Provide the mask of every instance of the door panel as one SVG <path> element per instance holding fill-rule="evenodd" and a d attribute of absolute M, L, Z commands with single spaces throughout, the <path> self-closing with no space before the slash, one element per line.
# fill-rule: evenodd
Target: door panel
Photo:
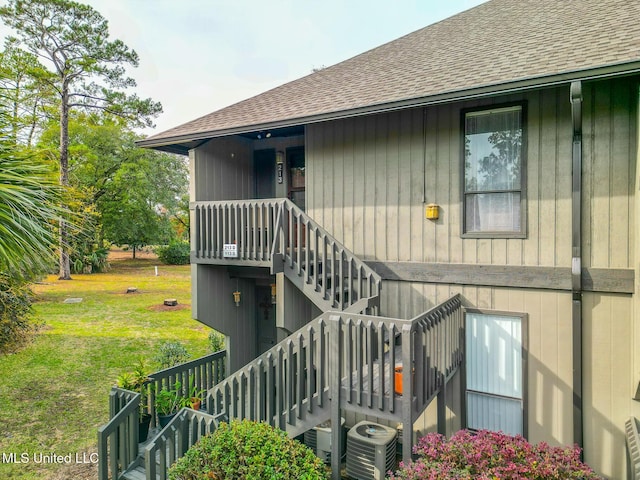
<path fill-rule="evenodd" d="M 264 150 L 256 150 L 254 153 L 255 190 L 255 199 L 275 198 L 275 149 L 266 149 Z"/>

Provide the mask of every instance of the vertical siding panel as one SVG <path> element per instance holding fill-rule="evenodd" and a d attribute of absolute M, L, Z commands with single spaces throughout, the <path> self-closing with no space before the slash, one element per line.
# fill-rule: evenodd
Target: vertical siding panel
<path fill-rule="evenodd" d="M 314 219 L 321 224 L 323 223 L 324 192 L 323 171 L 325 167 L 324 162 L 324 156 L 323 147 L 326 125 L 321 125 L 313 129 L 316 133 L 314 141 L 315 151 L 314 159 L 315 167 L 313 179 L 309 179 L 309 183 L 313 182 L 315 191 L 316 192 L 315 197 L 316 201 L 315 206 Z"/>
<path fill-rule="evenodd" d="M 317 178 L 316 174 L 317 166 L 317 151 L 314 140 L 317 129 L 316 125 L 305 127 L 305 168 L 306 192 L 305 190 L 306 209 L 308 213 L 312 218 L 316 218 L 316 211 L 318 204 L 316 197 L 316 184 L 315 179 Z"/>
<path fill-rule="evenodd" d="M 342 222 L 344 230 L 343 234 L 344 244 L 353 251 L 355 242 L 354 235 L 354 196 L 356 179 L 354 147 L 355 141 L 355 129 L 354 127 L 355 119 L 349 119 L 344 121 L 344 134 L 343 181 L 342 196 L 343 194 Z"/>
<path fill-rule="evenodd" d="M 406 233 L 406 225 L 399 224 L 399 216 L 403 208 L 400 201 L 400 162 L 400 146 L 402 139 L 400 132 L 400 120 L 402 115 L 407 115 L 406 112 L 395 112 L 388 115 L 388 129 L 386 163 L 387 168 L 386 193 L 386 225 L 384 226 L 386 230 L 386 259 L 392 261 L 397 261 L 400 256 L 400 251 L 405 248 L 409 239 Z M 404 190 L 410 191 L 410 186 L 405 183 L 403 185 Z"/>
<path fill-rule="evenodd" d="M 557 326 L 557 350 L 558 354 L 557 367 L 558 384 L 556 388 L 559 392 L 555 408 L 557 412 L 565 412 L 559 415 L 556 430 L 552 431 L 554 437 L 562 444 L 571 444 L 573 440 L 572 400 L 573 396 L 573 356 L 572 349 L 573 345 L 572 302 L 572 297 L 570 293 L 563 293 L 543 292 L 544 305 L 552 298 L 557 307 L 555 315 Z M 543 315 L 542 320 L 546 319 Z"/>
<path fill-rule="evenodd" d="M 612 90 L 612 113 L 613 117 L 612 138 L 613 147 L 610 178 L 612 196 L 610 217 L 612 221 L 610 258 L 607 267 L 614 268 L 627 268 L 630 264 L 629 249 L 630 239 L 629 216 L 630 204 L 630 196 L 633 191 L 633 187 L 630 183 L 629 167 L 632 162 L 630 147 L 628 139 L 632 136 L 632 120 L 635 109 L 629 110 L 629 105 L 633 104 L 629 85 L 626 81 Z"/>
<path fill-rule="evenodd" d="M 616 445 L 623 445 L 625 441 L 622 428 L 632 407 L 633 402 L 630 398 L 629 392 L 635 393 L 633 384 L 635 375 L 631 371 L 632 359 L 632 342 L 627 339 L 632 339 L 632 327 L 633 317 L 629 299 L 622 296 L 613 296 L 610 319 L 611 325 L 611 336 L 613 343 L 612 354 L 610 358 L 610 380 L 611 404 L 612 410 L 606 418 L 618 427 L 612 436 L 609 456 L 614 470 L 607 473 L 618 478 L 622 478 L 622 467 L 626 459 L 625 452 Z"/>
<path fill-rule="evenodd" d="M 439 187 L 436 176 L 438 169 L 439 160 L 438 143 L 438 133 L 440 121 L 440 114 L 442 107 L 426 108 L 424 150 L 424 166 L 425 200 L 427 204 L 432 203 L 441 202 L 445 207 L 449 205 L 447 193 L 442 191 Z M 436 229 L 442 227 L 438 223 L 425 220 L 424 205 L 420 204 L 420 220 L 423 227 L 423 241 L 422 250 L 415 258 L 419 261 L 432 262 L 436 262 Z"/>
<path fill-rule="evenodd" d="M 334 127 L 332 159 L 333 170 L 330 182 L 332 191 L 331 204 L 331 213 L 332 219 L 330 233 L 339 241 L 344 244 L 345 237 L 344 232 L 344 200 L 345 184 L 344 174 L 345 152 L 345 121 L 334 122 L 335 128 Z"/>
<path fill-rule="evenodd" d="M 638 156 L 638 122 L 640 113 L 638 109 L 640 93 L 640 87 L 636 80 L 630 80 L 628 87 L 630 91 L 630 107 L 631 111 L 629 120 L 631 125 L 627 141 L 629 145 L 629 154 L 628 177 L 629 186 L 628 190 L 630 194 L 628 199 L 629 203 L 629 268 L 635 268 L 635 252 L 636 218 L 635 185 L 637 172 L 636 168 Z"/>
<path fill-rule="evenodd" d="M 557 298 L 549 298 L 541 294 L 537 295 L 542 299 L 540 303 L 541 309 L 539 320 L 543 334 L 540 340 L 540 348 L 538 360 L 533 362 L 542 379 L 541 392 L 542 403 L 532 405 L 540 414 L 542 430 L 548 433 L 556 431 L 561 418 L 569 412 L 557 409 L 560 394 L 556 374 L 558 366 L 558 335 Z"/>
<path fill-rule="evenodd" d="M 594 141 L 593 176 L 593 195 L 591 199 L 592 207 L 591 211 L 594 216 L 592 220 L 591 241 L 592 250 L 591 267 L 604 268 L 608 267 L 610 246 L 609 238 L 611 221 L 610 214 L 610 184 L 609 180 L 611 152 L 611 127 L 610 106 L 611 86 L 610 82 L 604 82 L 595 89 L 595 109 L 599 114 L 596 120 L 594 132 L 595 136 Z"/>
<path fill-rule="evenodd" d="M 529 440 L 542 437 L 543 428 L 544 422 L 542 418 L 542 410 L 534 407 L 542 404 L 544 392 L 542 382 L 542 374 L 540 367 L 540 362 L 542 346 L 542 336 L 541 332 L 544 330 L 541 319 L 544 317 L 541 311 L 544 304 L 540 295 L 528 295 L 525 300 L 524 311 L 529 314 L 529 322 L 525 333 L 528 339 L 527 351 L 528 373 L 526 381 L 528 389 L 527 394 L 527 400 L 530 404 L 526 418 L 528 422 L 528 436 Z"/>
<path fill-rule="evenodd" d="M 585 406 L 585 459 L 589 464 L 598 465 L 598 470 L 608 478 L 625 478 L 626 453 L 624 448 L 620 448 L 624 443 L 624 422 L 630 414 L 637 416 L 640 410 L 637 403 L 630 398 L 635 392 L 637 377 L 632 365 L 634 343 L 633 336 L 633 301 L 629 296 L 615 295 L 586 294 L 585 299 L 585 384 L 584 388 Z"/>
<path fill-rule="evenodd" d="M 416 244 L 421 245 L 421 236 L 416 233 L 421 232 L 422 220 L 413 216 L 416 211 L 415 206 L 419 205 L 422 185 L 419 180 L 422 176 L 421 168 L 416 170 L 414 150 L 414 144 L 416 137 L 421 138 L 421 132 L 416 131 L 416 120 L 420 120 L 421 109 L 413 109 L 399 115 L 398 170 L 398 226 L 397 230 L 398 254 L 398 261 L 413 261 L 412 252 Z"/>
<path fill-rule="evenodd" d="M 486 309 L 493 308 L 494 303 L 493 298 L 493 289 L 484 287 L 475 287 L 477 291 L 476 295 L 477 301 L 477 308 Z"/>
<path fill-rule="evenodd" d="M 507 261 L 507 243 L 512 240 L 503 239 L 493 239 L 491 242 L 491 263 L 495 265 L 505 265 Z"/>
<path fill-rule="evenodd" d="M 373 168 L 375 172 L 374 191 L 374 203 L 375 209 L 373 223 L 374 227 L 373 232 L 376 240 L 374 252 L 375 258 L 383 260 L 387 258 L 387 229 L 385 224 L 387 220 L 389 207 L 387 200 L 387 177 L 388 173 L 387 154 L 389 123 L 389 119 L 388 115 L 375 115 L 375 128 L 373 142 L 375 149 L 375 162 Z"/>
<path fill-rule="evenodd" d="M 364 121 L 357 119 L 354 123 L 354 130 L 353 143 L 354 147 L 353 154 L 354 169 L 353 202 L 353 242 L 352 247 L 355 254 L 365 257 L 366 253 L 365 246 L 364 216 L 366 199 L 365 194 L 365 189 L 367 170 L 365 163 L 366 154 L 365 129 L 366 125 Z"/>
<path fill-rule="evenodd" d="M 570 266 L 572 254 L 572 213 L 572 139 L 573 135 L 571 117 L 570 96 L 568 88 L 559 88 L 555 90 L 557 107 L 556 112 L 557 138 L 556 179 L 556 233 L 554 266 Z"/>
<path fill-rule="evenodd" d="M 435 171 L 433 173 L 436 179 L 437 198 L 441 197 L 445 199 L 447 205 L 451 205 L 452 201 L 450 189 L 451 173 L 450 162 L 457 161 L 458 151 L 458 139 L 454 137 L 452 130 L 453 123 L 459 121 L 452 111 L 453 109 L 449 106 L 440 106 L 438 110 L 437 154 L 438 158 Z M 440 223 L 440 221 L 435 223 L 435 242 L 434 246 L 436 262 L 449 262 L 449 244 L 451 227 L 450 218 Z"/>
<path fill-rule="evenodd" d="M 407 206 L 410 210 L 410 236 L 411 242 L 409 247 L 408 256 L 405 260 L 416 261 L 424 261 L 425 250 L 428 248 L 424 231 L 426 227 L 423 210 L 423 195 L 428 195 L 424 192 L 425 172 L 425 157 L 426 153 L 424 149 L 425 136 L 425 112 L 434 109 L 412 109 L 411 125 L 411 132 L 410 137 L 406 140 L 409 146 L 410 178 L 411 191 Z M 400 183 L 406 184 L 404 180 Z"/>
<path fill-rule="evenodd" d="M 323 145 L 322 180 L 323 204 L 321 224 L 330 234 L 335 231 L 334 218 L 334 214 L 335 198 L 334 196 L 336 176 L 335 167 L 336 144 L 335 146 L 336 133 L 339 129 L 336 122 L 330 122 L 323 130 Z"/>
<path fill-rule="evenodd" d="M 556 193 L 557 133 L 556 90 L 543 90 L 541 94 L 541 134 L 540 155 L 542 163 L 539 185 L 540 192 L 539 201 L 540 214 L 539 237 L 540 252 L 539 265 L 548 266 L 555 266 L 556 222 Z M 570 195 L 570 191 L 566 193 Z"/>
<path fill-rule="evenodd" d="M 591 267 L 592 249 L 591 245 L 592 241 L 591 232 L 593 228 L 592 202 L 594 181 L 593 174 L 594 144 L 594 139 L 595 135 L 594 130 L 595 118 L 594 91 L 593 84 L 583 84 L 583 120 L 582 124 L 583 128 L 583 133 L 582 137 L 583 145 L 583 160 L 582 165 L 583 169 L 582 190 L 582 229 L 583 233 L 582 242 L 583 267 Z"/>
<path fill-rule="evenodd" d="M 376 231 L 375 227 L 376 207 L 376 176 L 379 174 L 376 171 L 376 116 L 369 116 L 364 119 L 365 126 L 364 149 L 365 154 L 363 176 L 365 177 L 364 188 L 364 213 L 363 222 L 364 248 L 363 252 L 366 258 L 375 258 L 376 254 Z"/>
<path fill-rule="evenodd" d="M 462 144 L 461 117 L 460 106 L 453 108 L 453 116 L 451 120 L 451 160 L 449 164 L 449 183 L 448 194 L 445 198 L 447 207 L 443 214 L 445 218 L 444 221 L 448 226 L 448 233 L 449 239 L 447 257 L 448 261 L 454 263 L 463 263 L 463 245 L 461 235 L 461 228 L 462 224 L 461 213 L 462 192 L 460 190 L 462 182 L 463 169 L 462 165 L 463 159 Z"/>
<path fill-rule="evenodd" d="M 527 148 L 527 238 L 523 243 L 523 255 L 522 264 L 529 266 L 537 266 L 539 262 L 539 250 L 540 246 L 538 240 L 540 228 L 540 205 L 539 201 L 540 193 L 540 176 L 542 168 L 542 159 L 540 153 L 541 144 L 540 125 L 540 92 L 534 92 L 529 95 L 527 108 L 529 117 L 525 119 L 528 137 Z M 510 259 L 510 264 L 514 260 Z"/>
<path fill-rule="evenodd" d="M 584 301 L 585 309 L 584 328 L 585 340 L 584 344 L 585 352 L 584 376 L 585 380 L 584 391 L 584 403 L 590 414 L 585 415 L 585 450 L 586 460 L 594 463 L 600 466 L 600 470 L 611 466 L 603 464 L 607 457 L 602 452 L 611 442 L 611 429 L 603 422 L 603 418 L 610 418 L 611 407 L 610 376 L 611 376 L 610 361 L 612 354 L 611 322 L 602 320 L 610 318 L 611 312 L 610 298 L 595 294 L 585 296 Z"/>
<path fill-rule="evenodd" d="M 197 201 L 249 198 L 253 193 L 253 150 L 250 142 L 237 138 L 231 139 L 215 139 L 195 150 L 193 155 L 197 175 L 194 182 L 197 193 Z"/>
<path fill-rule="evenodd" d="M 493 264 L 492 253 L 492 239 L 484 239 L 471 240 L 471 246 L 475 243 L 476 249 L 476 261 L 473 263 L 486 264 Z"/>

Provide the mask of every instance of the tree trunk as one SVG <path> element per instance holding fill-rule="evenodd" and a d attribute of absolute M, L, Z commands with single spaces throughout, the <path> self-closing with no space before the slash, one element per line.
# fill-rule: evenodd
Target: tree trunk
<path fill-rule="evenodd" d="M 137 246 L 133 245 L 133 259 L 136 259 L 136 247 Z"/>
<path fill-rule="evenodd" d="M 69 186 L 68 171 L 68 141 L 69 104 L 68 85 L 64 80 L 63 85 L 60 112 L 60 183 L 64 191 Z M 68 248 L 69 239 L 67 223 L 62 219 L 59 224 L 60 244 L 59 273 L 59 279 L 64 280 L 71 280 L 69 251 Z"/>

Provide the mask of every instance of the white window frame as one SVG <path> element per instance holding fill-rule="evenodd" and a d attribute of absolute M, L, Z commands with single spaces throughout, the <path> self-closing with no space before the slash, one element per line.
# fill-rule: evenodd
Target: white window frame
<path fill-rule="evenodd" d="M 471 406 L 470 395 L 483 396 L 492 399 L 501 400 L 512 403 L 516 401 L 520 401 L 521 417 L 522 421 L 520 431 L 512 431 L 504 433 L 514 434 L 518 433 L 527 438 L 528 430 L 527 423 L 528 407 L 527 394 L 528 390 L 527 383 L 528 319 L 527 314 L 521 313 L 487 310 L 465 309 L 465 340 L 466 350 L 463 376 L 464 388 L 464 425 L 471 430 L 490 429 L 486 424 L 473 424 L 473 420 L 469 410 Z M 471 336 L 469 315 L 484 317 L 502 317 L 513 320 L 518 319 L 520 323 L 520 358 L 521 362 L 520 385 L 521 397 L 499 394 L 470 388 L 470 367 L 468 363 L 471 359 L 469 355 L 469 336 Z M 499 370 L 491 373 L 502 374 Z"/>
<path fill-rule="evenodd" d="M 527 183 L 526 176 L 527 164 L 526 160 L 527 144 L 527 131 L 526 127 L 527 109 L 526 102 L 513 103 L 497 105 L 481 108 L 465 109 L 461 111 L 461 149 L 462 163 L 461 188 L 462 194 L 461 211 L 461 238 L 527 238 L 527 231 L 526 206 L 527 202 L 526 187 Z M 520 145 L 520 185 L 514 187 L 501 190 L 475 189 L 467 189 L 467 177 L 466 158 L 467 148 L 466 144 L 467 130 L 467 117 L 480 115 L 520 110 L 521 147 Z M 470 231 L 470 227 L 467 223 L 467 199 L 472 196 L 484 195 L 489 196 L 496 196 L 502 194 L 520 194 L 519 211 L 519 229 L 509 230 L 476 230 Z"/>

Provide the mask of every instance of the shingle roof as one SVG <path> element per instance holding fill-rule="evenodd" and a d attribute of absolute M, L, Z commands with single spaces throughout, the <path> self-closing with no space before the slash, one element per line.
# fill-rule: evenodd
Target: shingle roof
<path fill-rule="evenodd" d="M 613 71 L 622 72 L 640 69 L 640 0 L 492 0 L 342 62 L 148 138 L 140 143 L 144 146 L 156 146 L 260 129 L 264 127 L 302 124 L 327 118 L 358 114 L 379 109 L 409 106 L 447 97 L 453 99 L 475 90 L 501 90 L 523 80 L 534 84 L 585 77 L 607 67 Z"/>

